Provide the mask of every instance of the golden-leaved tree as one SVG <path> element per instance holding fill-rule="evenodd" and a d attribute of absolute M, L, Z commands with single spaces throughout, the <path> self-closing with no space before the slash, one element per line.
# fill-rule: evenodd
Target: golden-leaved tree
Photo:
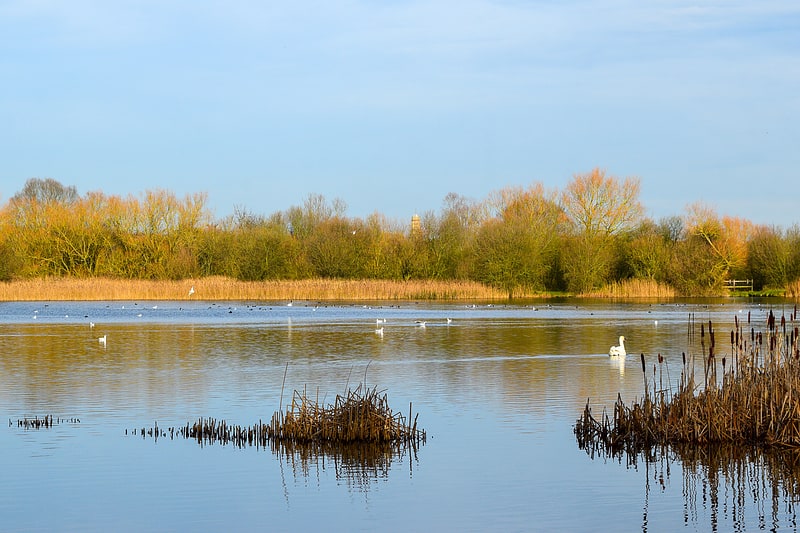
<path fill-rule="evenodd" d="M 616 236 L 633 228 L 641 220 L 644 210 L 639 200 L 640 178 L 630 177 L 621 180 L 613 176 L 608 176 L 604 170 L 596 168 L 588 173 L 575 175 L 561 193 L 561 207 L 571 223 L 571 232 L 563 248 L 562 266 L 568 287 L 571 291 L 582 292 L 597 288 L 608 282 L 618 256 L 614 248 Z"/>
<path fill-rule="evenodd" d="M 747 264 L 748 243 L 756 232 L 757 228 L 752 222 L 738 217 L 723 216 L 719 217 L 713 208 L 701 202 L 696 202 L 687 207 L 685 216 L 687 236 L 682 249 L 676 258 L 676 263 L 683 266 L 684 292 L 692 293 L 714 291 L 720 288 L 724 280 L 733 277 L 745 275 Z"/>

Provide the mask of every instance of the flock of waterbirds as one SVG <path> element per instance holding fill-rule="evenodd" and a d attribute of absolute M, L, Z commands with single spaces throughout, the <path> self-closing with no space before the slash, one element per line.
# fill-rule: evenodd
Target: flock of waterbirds
<path fill-rule="evenodd" d="M 391 429 L 386 440 L 392 442 L 405 442 L 415 445 L 425 441 L 425 432 L 416 428 L 416 417 L 412 417 L 410 406 L 408 418 L 393 413 L 388 408 L 385 396 L 380 397 L 375 389 L 366 391 L 360 389 L 349 391 L 346 397 L 337 398 L 337 405 L 321 406 L 296 392 L 297 400 L 292 406 L 301 406 L 285 413 L 277 412 L 269 424 L 260 421 L 252 426 L 236 426 L 210 418 L 179 426 L 164 428 L 158 426 L 137 428 L 130 431 L 126 429 L 125 434 L 147 436 L 157 439 L 161 437 L 195 439 L 201 444 L 208 444 L 213 442 L 232 443 L 239 446 L 252 445 L 264 447 L 269 441 L 285 439 L 294 442 L 320 433 L 319 424 L 344 414 L 343 419 L 353 420 L 352 413 L 370 413 L 370 417 L 358 421 L 358 428 L 377 434 L 389 428 L 385 421 L 392 420 Z M 16 426 L 25 430 L 49 428 L 59 423 L 79 423 L 78 418 L 54 418 L 51 414 L 41 417 L 26 417 L 16 421 Z M 612 431 L 606 418 L 601 423 L 594 420 L 587 408 L 581 431 L 575 433 L 590 435 L 585 441 L 596 439 L 598 434 L 605 435 Z M 441 317 L 415 320 L 407 316 L 392 318 L 391 322 L 400 326 L 412 324 L 421 329 L 433 324 L 449 326 L 454 322 L 450 317 Z M 624 335 L 619 335 L 618 344 L 609 347 L 608 356 L 624 361 L 627 354 Z M 375 333 L 382 337 L 390 321 L 383 317 L 374 318 Z M 787 337 L 785 331 L 782 337 L 795 355 L 798 334 L 795 326 L 792 335 Z M 731 332 L 731 344 L 738 347 L 740 335 L 744 339 L 744 331 Z M 708 326 L 711 339 L 708 360 L 713 361 L 714 340 L 710 320 Z M 745 348 L 737 347 L 736 352 L 743 362 L 755 356 L 745 353 Z M 96 337 L 98 343 L 104 347 L 108 344 L 108 334 Z M 287 428 L 300 432 L 287 437 Z M 94 331 L 96 327 L 95 321 L 89 321 L 89 328 Z M 272 309 L 279 306 L 258 306 L 262 309 Z M 722 367 L 724 373 L 726 360 L 722 357 Z M 285 306 L 293 307 L 295 302 L 289 301 Z M 790 321 L 794 322 L 797 312 L 791 315 Z M 9 427 L 14 426 L 14 421 L 9 418 Z M 642 354 L 642 367 L 645 372 L 644 356 Z M 705 334 L 701 323 L 701 340 Z M 153 311 L 158 310 L 158 305 L 151 305 Z M 645 377 L 645 389 L 647 395 L 648 383 Z M 659 353 L 658 364 L 664 361 Z M 776 330 L 773 319 L 771 331 Z M 666 406 L 661 398 L 660 408 Z M 314 306 L 312 310 L 316 310 L 321 306 Z M 625 407 L 618 407 L 622 411 L 626 411 Z M 229 308 L 232 313 L 236 308 Z M 339 428 L 341 423 L 333 426 Z M 647 397 L 647 401 L 655 400 Z"/>
<path fill-rule="evenodd" d="M 385 331 L 384 327 L 387 323 L 387 318 L 377 318 L 376 323 L 375 334 L 382 337 Z M 108 334 L 106 333 L 101 336 L 95 337 L 98 344 L 104 348 L 108 346 Z M 430 320 L 424 320 L 418 319 L 413 322 L 416 327 L 421 328 L 425 328 L 430 324 L 435 324 Z M 277 306 L 269 305 L 246 305 L 248 309 L 272 310 Z M 446 316 L 443 320 L 434 323 L 445 325 L 449 325 L 453 324 L 453 319 Z M 137 310 L 136 317 L 141 318 L 145 315 L 138 309 L 142 309 L 137 302 L 132 305 Z M 333 307 L 336 305 L 321 305 L 317 304 L 312 306 L 312 311 L 316 311 L 321 307 Z M 93 320 L 89 320 L 88 325 L 91 330 L 95 331 L 97 325 Z M 231 314 L 239 309 L 235 306 L 227 306 L 227 312 Z M 33 311 L 33 319 L 36 319 L 41 315 L 38 309 Z M 294 301 L 290 300 L 284 305 L 287 307 L 294 307 Z M 196 293 L 193 285 L 188 294 L 190 297 Z M 153 310 L 158 310 L 159 305 L 153 305 L 149 308 Z M 209 309 L 219 305 L 216 303 L 210 303 Z M 373 309 L 367 305 L 361 306 L 366 309 Z M 467 308 L 475 308 L 475 305 L 468 305 Z M 125 310 L 125 305 L 121 305 L 120 309 Z M 70 318 L 67 313 L 63 318 Z M 84 318 L 89 319 L 89 315 L 84 315 Z M 307 303 L 306 307 L 310 307 Z M 491 303 L 488 307 L 492 307 Z M 182 306 L 179 310 L 183 310 Z"/>

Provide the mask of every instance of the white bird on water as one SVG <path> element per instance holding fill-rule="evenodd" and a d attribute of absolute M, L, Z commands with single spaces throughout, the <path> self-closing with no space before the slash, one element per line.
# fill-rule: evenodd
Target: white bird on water
<path fill-rule="evenodd" d="M 104 346 L 106 345 L 107 337 L 107 335 L 103 335 L 103 336 L 98 338 L 98 342 Z"/>
<path fill-rule="evenodd" d="M 195 292 L 194 286 L 191 286 L 191 287 L 188 294 L 190 296 L 192 296 Z"/>
<path fill-rule="evenodd" d="M 624 344 L 625 337 L 620 335 L 619 340 L 619 346 L 611 346 L 609 352 L 609 356 L 626 356 L 626 352 Z"/>

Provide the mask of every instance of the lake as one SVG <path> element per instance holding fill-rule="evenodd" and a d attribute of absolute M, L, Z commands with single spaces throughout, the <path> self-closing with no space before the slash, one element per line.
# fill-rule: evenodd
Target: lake
<path fill-rule="evenodd" d="M 667 384 L 677 382 L 684 353 L 699 354 L 698 324 L 710 321 L 723 336 L 750 313 L 754 329 L 763 331 L 769 310 L 790 315 L 792 305 L 783 301 L 725 300 L 660 304 L 570 300 L 509 305 L 396 302 L 364 305 L 303 302 L 59 302 L 0 303 L 0 410 L 8 426 L 0 428 L 2 487 L 0 522 L 2 531 L 221 531 L 381 530 L 386 531 L 714 531 L 797 530 L 795 470 L 779 470 L 782 459 L 757 453 L 729 460 L 688 461 L 668 451 L 646 458 L 592 456 L 578 447 L 572 428 L 589 399 L 597 417 L 619 396 L 628 402 L 644 394 L 640 352 L 651 365 L 659 352 L 666 358 Z M 178 428 L 207 417 L 246 427 L 268 419 L 298 391 L 326 405 L 360 383 L 384 391 L 394 412 L 413 413 L 428 436 L 425 444 L 370 458 L 196 441 L 177 437 L 142 435 L 142 428 Z M 621 361 L 606 354 L 623 334 L 629 355 Z M 30 428 L 20 422 L 53 415 L 52 427 Z"/>

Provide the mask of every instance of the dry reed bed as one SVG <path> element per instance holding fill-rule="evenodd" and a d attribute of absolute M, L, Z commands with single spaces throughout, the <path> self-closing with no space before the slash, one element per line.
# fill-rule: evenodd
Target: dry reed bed
<path fill-rule="evenodd" d="M 785 296 L 791 298 L 796 299 L 800 299 L 800 279 L 788 283 L 785 289 Z"/>
<path fill-rule="evenodd" d="M 325 301 L 348 300 L 500 300 L 508 297 L 505 293 L 475 282 L 422 280 L 416 281 L 316 279 L 302 280 L 279 280 L 256 282 L 247 282 L 221 277 L 206 277 L 192 280 L 131 280 L 100 278 L 51 278 L 0 283 L 0 301 L 49 301 L 168 300 L 321 300 Z"/>
<path fill-rule="evenodd" d="M 701 350 L 703 354 L 703 376 L 695 378 L 694 364 L 683 355 L 683 366 L 676 392 L 672 391 L 666 362 L 660 354 L 654 363 L 651 382 L 644 354 L 640 357 L 645 392 L 642 399 L 626 406 L 619 395 L 611 417 L 604 411 L 599 421 L 595 419 L 588 402 L 574 429 L 580 447 L 612 454 L 622 452 L 633 454 L 652 446 L 685 444 L 698 445 L 727 443 L 787 447 L 800 447 L 800 353 L 798 349 L 798 328 L 789 324 L 783 316 L 779 325 L 770 311 L 766 334 L 758 333 L 751 327 L 748 332 L 735 318 L 736 327 L 730 332 L 730 353 L 720 359 L 712 323 L 708 322 L 708 332 L 701 323 Z"/>
<path fill-rule="evenodd" d="M 373 479 L 386 479 L 393 461 L 402 459 L 408 453 L 416 460 L 417 445 L 416 441 L 404 442 L 357 442 L 347 443 L 323 441 L 297 442 L 290 440 L 271 440 L 268 436 L 269 427 L 261 422 L 249 427 L 234 426 L 222 421 L 208 418 L 180 427 L 159 428 L 157 422 L 153 427 L 127 430 L 125 434 L 155 439 L 156 443 L 159 438 L 181 438 L 194 440 L 201 446 L 216 444 L 243 448 L 253 446 L 257 448 L 269 449 L 279 458 L 291 466 L 296 475 L 301 472 L 305 477 L 312 468 L 333 468 L 337 478 L 362 486 L 369 484 Z"/>
<path fill-rule="evenodd" d="M 417 415 L 413 418 L 410 404 L 408 419 L 399 413 L 394 413 L 389 406 L 386 394 L 381 395 L 374 386 L 371 390 L 360 384 L 356 389 L 350 389 L 345 396 L 337 395 L 333 404 L 326 406 L 320 405 L 317 400 L 312 400 L 304 393 L 294 392 L 290 408 L 285 412 L 279 411 L 274 414 L 268 430 L 269 439 L 280 442 L 309 443 L 319 442 L 348 444 L 353 443 L 406 443 L 414 445 L 425 442 L 426 438 L 426 431 L 417 429 Z"/>
<path fill-rule="evenodd" d="M 268 425 L 261 421 L 251 426 L 242 426 L 211 418 L 202 418 L 181 427 L 159 427 L 157 423 L 151 428 L 133 429 L 130 434 L 145 437 L 194 439 L 200 444 L 229 444 L 239 447 L 250 446 L 265 447 L 270 443 L 275 450 L 279 445 L 294 451 L 306 444 L 306 449 L 323 453 L 334 448 L 358 444 L 377 445 L 381 452 L 394 450 L 399 452 L 405 445 L 414 448 L 426 441 L 426 431 L 417 429 L 417 414 L 412 421 L 410 404 L 408 420 L 401 414 L 391 412 L 386 394 L 381 395 L 376 388 L 366 389 L 360 384 L 356 389 L 349 389 L 345 396 L 337 395 L 334 405 L 324 406 L 295 391 L 290 408 L 285 412 L 277 411 Z M 358 453 L 365 453 L 362 447 Z"/>
<path fill-rule="evenodd" d="M 614 282 L 600 289 L 581 294 L 580 297 L 595 298 L 646 298 L 669 299 L 674 298 L 676 294 L 675 290 L 670 286 L 653 280 L 641 279 L 629 279 L 618 282 Z"/>

